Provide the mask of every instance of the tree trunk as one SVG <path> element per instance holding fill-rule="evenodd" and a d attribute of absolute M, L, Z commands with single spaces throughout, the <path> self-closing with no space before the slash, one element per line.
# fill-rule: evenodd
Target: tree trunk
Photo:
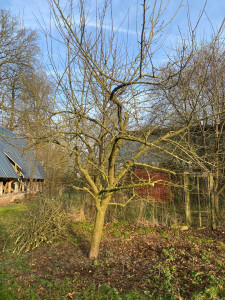
<path fill-rule="evenodd" d="M 9 130 L 13 131 L 15 127 L 15 81 L 12 82 L 12 88 L 11 101 L 10 105 L 11 104 L 9 123 Z"/>
<path fill-rule="evenodd" d="M 189 173 L 186 173 L 185 171 L 184 176 L 184 181 L 185 197 L 185 206 L 186 222 L 188 227 L 191 227 L 192 222 L 191 217 L 191 201 L 190 197 L 189 182 L 189 175 L 190 177 Z"/>
<path fill-rule="evenodd" d="M 94 229 L 92 237 L 90 250 L 89 254 L 89 258 L 92 260 L 96 259 L 98 258 L 100 245 L 101 240 L 103 231 L 104 221 L 106 209 L 104 208 L 99 208 L 97 211 L 94 227 Z"/>
<path fill-rule="evenodd" d="M 213 188 L 215 192 L 216 190 L 216 192 L 214 195 L 215 211 L 216 215 L 217 216 L 219 212 L 219 196 L 217 190 L 218 192 L 219 180 L 219 172 L 218 168 L 217 168 L 214 180 L 214 186 Z"/>

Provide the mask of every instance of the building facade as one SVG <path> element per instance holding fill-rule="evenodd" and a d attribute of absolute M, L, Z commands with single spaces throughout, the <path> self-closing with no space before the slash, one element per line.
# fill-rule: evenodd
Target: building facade
<path fill-rule="evenodd" d="M 33 192 L 35 193 L 42 190 L 45 177 L 45 172 L 42 166 L 35 157 L 34 151 L 27 149 L 27 143 L 25 139 L 4 128 L 0 125 L 0 196 L 8 194 L 12 194 L 22 192 Z"/>

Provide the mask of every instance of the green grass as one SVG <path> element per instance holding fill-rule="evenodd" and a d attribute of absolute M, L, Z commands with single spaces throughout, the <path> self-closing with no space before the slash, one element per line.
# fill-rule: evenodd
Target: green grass
<path fill-rule="evenodd" d="M 8 240 L 8 238 L 13 226 L 13 224 L 19 214 L 23 211 L 27 209 L 27 205 L 25 204 L 15 204 L 17 205 L 12 205 L 4 207 L 0 207 L 0 246 L 2 250 L 6 245 L 6 241 Z"/>
<path fill-rule="evenodd" d="M 5 207 L 0 207 L 0 218 L 4 218 L 3 219 L 10 217 L 13 217 L 19 213 L 27 208 L 27 205 L 25 204 L 15 204 L 17 205 L 12 205 Z"/>

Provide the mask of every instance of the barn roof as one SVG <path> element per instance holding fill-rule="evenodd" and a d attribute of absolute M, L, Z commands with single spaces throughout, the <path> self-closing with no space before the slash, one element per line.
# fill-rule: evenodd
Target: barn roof
<path fill-rule="evenodd" d="M 0 178 L 19 178 L 19 176 L 12 165 L 16 165 L 20 170 L 24 179 L 45 179 L 45 174 L 44 169 L 34 156 L 34 151 L 30 150 L 24 150 L 27 145 L 25 139 L 0 126 Z"/>

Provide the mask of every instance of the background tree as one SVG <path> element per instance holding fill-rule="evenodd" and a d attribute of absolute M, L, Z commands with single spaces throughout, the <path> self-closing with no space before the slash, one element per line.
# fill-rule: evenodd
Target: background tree
<path fill-rule="evenodd" d="M 60 40 L 60 64 L 56 64 L 52 54 L 51 59 L 55 73 L 55 78 L 58 85 L 55 100 L 54 122 L 55 134 L 52 141 L 70 151 L 74 157 L 80 173 L 80 177 L 85 179 L 82 186 L 73 184 L 74 189 L 86 191 L 92 197 L 96 207 L 96 217 L 89 256 L 92 259 L 97 258 L 99 253 L 99 247 L 103 229 L 105 214 L 109 205 L 126 205 L 119 200 L 115 202 L 112 198 L 113 192 L 129 189 L 132 195 L 128 201 L 135 197 L 135 189 L 140 186 L 153 186 L 154 182 L 127 183 L 123 184 L 122 180 L 135 164 L 140 164 L 139 159 L 146 153 L 153 156 L 158 150 L 180 160 L 186 160 L 182 155 L 176 155 L 165 146 L 165 142 L 170 142 L 172 138 L 184 132 L 196 122 L 199 118 L 174 131 L 161 130 L 161 134 L 153 134 L 156 130 L 165 129 L 176 111 L 171 105 L 167 105 L 158 98 L 157 89 L 170 83 L 174 85 L 195 53 L 195 31 L 193 29 L 188 52 L 185 39 L 183 39 L 179 55 L 168 56 L 168 64 L 164 67 L 158 65 L 156 59 L 159 54 L 160 46 L 164 41 L 164 35 L 167 27 L 172 21 L 177 12 L 166 22 L 167 5 L 161 1 L 151 1 L 143 0 L 141 16 L 137 16 L 137 22 L 140 26 L 137 31 L 137 41 L 130 40 L 129 29 L 124 39 L 120 34 L 120 27 L 114 28 L 112 19 L 110 27 L 106 23 L 112 12 L 111 2 L 105 0 L 102 11 L 96 6 L 96 12 L 89 11 L 90 3 L 81 0 L 75 8 L 73 1 L 68 1 L 64 7 L 57 0 L 51 0 L 50 5 L 57 32 L 56 38 Z M 131 148 L 131 144 L 135 150 L 128 155 L 123 155 L 124 149 Z M 154 162 L 144 164 L 145 167 L 154 166 Z M 162 102 L 164 107 L 158 111 L 156 107 L 162 107 Z M 120 156 L 124 159 L 118 163 Z M 54 48 L 48 52 L 54 53 Z M 79 19 L 76 17 L 79 10 Z"/>
<path fill-rule="evenodd" d="M 23 27 L 21 22 L 18 18 L 11 16 L 9 12 L 2 10 L 0 12 L 0 64 L 1 106 L 2 121 L 5 127 L 12 130 L 20 126 L 20 122 L 18 118 L 17 112 L 21 111 L 23 104 L 24 89 L 28 89 L 29 88 L 26 82 L 30 82 L 34 80 L 34 75 L 40 68 L 40 59 L 37 58 L 40 53 L 38 45 L 38 36 L 36 31 L 30 30 Z"/>
<path fill-rule="evenodd" d="M 26 138 L 29 147 L 33 148 L 37 157 L 42 163 L 46 170 L 48 191 L 53 190 L 56 184 L 52 170 L 55 170 L 55 174 L 59 174 L 57 167 L 58 163 L 55 156 L 60 152 L 54 150 L 55 146 L 50 145 L 49 141 L 49 134 L 51 131 L 51 118 L 53 107 L 53 84 L 46 72 L 42 62 L 41 52 L 38 45 L 39 37 L 36 31 L 24 28 L 22 20 L 12 15 L 7 11 L 1 9 L 0 14 L 0 101 L 1 125 L 12 131 L 13 131 Z"/>
<path fill-rule="evenodd" d="M 39 38 L 37 32 L 23 27 L 22 21 L 18 18 L 12 15 L 7 11 L 1 10 L 0 14 L 0 107 L 1 125 L 12 131 L 13 131 L 26 138 L 29 147 L 33 148 L 38 159 L 43 165 L 47 174 L 45 189 L 49 195 L 54 195 L 53 191 L 56 189 L 58 183 L 64 180 L 67 170 L 62 170 L 62 165 L 59 164 L 60 151 L 56 146 L 49 143 L 49 132 L 51 132 L 51 113 L 53 110 L 53 84 L 46 72 L 42 64 L 41 52 L 38 46 Z"/>
<path fill-rule="evenodd" d="M 198 120 L 202 120 L 195 123 L 195 126 L 189 128 L 181 137 L 182 141 L 180 144 L 187 152 L 194 153 L 196 159 L 192 159 L 192 168 L 212 173 L 214 177 L 214 189 L 217 193 L 221 193 L 224 188 L 223 179 L 224 181 L 224 143 L 223 139 L 224 133 L 224 95 L 225 91 L 224 70 L 225 66 L 223 58 L 224 54 L 224 44 L 223 40 L 218 40 L 217 42 L 207 46 L 203 44 L 199 49 L 198 54 L 189 61 L 186 71 L 179 75 L 179 80 L 177 77 L 177 84 L 171 89 L 164 88 L 163 92 L 166 98 L 167 103 L 175 109 L 174 120 L 170 122 L 172 127 L 176 121 L 176 126 L 180 126 L 187 125 Z M 218 194 L 215 195 L 217 211 L 218 211 Z"/>

